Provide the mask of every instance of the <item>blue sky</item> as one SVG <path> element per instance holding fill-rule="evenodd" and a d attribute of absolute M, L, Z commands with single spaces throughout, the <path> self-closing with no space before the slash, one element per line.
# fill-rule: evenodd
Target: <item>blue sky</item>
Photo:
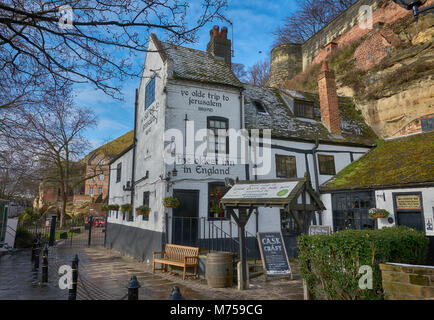
<path fill-rule="evenodd" d="M 247 68 L 259 61 L 268 60 L 274 38 L 272 33 L 282 22 L 284 18 L 294 11 L 297 0 L 279 0 L 275 1 L 253 0 L 228 0 L 228 7 L 224 15 L 234 23 L 234 42 L 235 56 L 232 62 L 244 64 Z M 90 85 L 76 88 L 76 100 L 77 104 L 91 108 L 99 118 L 97 127 L 87 130 L 86 136 L 95 148 L 124 134 L 133 129 L 134 115 L 134 93 L 139 84 L 139 79 L 132 79 L 122 83 L 122 90 L 124 97 L 124 101 L 115 100 L 101 92 L 96 90 Z M 206 46 L 209 40 L 209 32 L 214 24 L 230 27 L 228 23 L 215 22 L 209 24 L 199 31 L 197 43 L 185 45 L 189 47 L 201 50 L 206 50 Z M 142 68 L 146 55 L 139 55 L 133 59 L 138 64 L 137 68 Z M 191 1 L 193 11 L 196 4 L 200 1 Z M 232 33 L 229 27 L 229 36 L 232 37 Z"/>

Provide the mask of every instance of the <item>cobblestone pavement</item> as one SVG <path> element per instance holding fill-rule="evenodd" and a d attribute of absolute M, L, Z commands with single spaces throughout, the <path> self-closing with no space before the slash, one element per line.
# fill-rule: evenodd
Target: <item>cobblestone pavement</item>
<path fill-rule="evenodd" d="M 182 280 L 182 276 L 176 272 L 165 273 L 158 271 L 152 275 L 151 266 L 102 247 L 76 248 L 58 246 L 50 249 L 49 258 L 49 284 L 42 287 L 36 280 L 36 276 L 31 270 L 30 249 L 0 258 L 0 299 L 7 299 L 11 300 L 20 299 L 66 300 L 68 296 L 68 290 L 59 290 L 57 270 L 62 264 L 71 265 L 72 258 L 77 254 L 80 260 L 79 265 L 79 279 L 77 300 L 116 300 L 125 299 L 127 291 L 125 287 L 132 275 L 136 275 L 141 285 L 138 296 L 142 300 L 166 300 L 174 285 L 179 286 L 184 298 L 190 300 L 303 300 L 302 282 L 297 274 L 297 267 L 292 265 L 295 275 L 293 280 L 283 279 L 266 282 L 263 276 L 251 280 L 249 290 L 239 292 L 236 287 L 217 289 L 208 287 L 205 279 L 196 279 Z"/>

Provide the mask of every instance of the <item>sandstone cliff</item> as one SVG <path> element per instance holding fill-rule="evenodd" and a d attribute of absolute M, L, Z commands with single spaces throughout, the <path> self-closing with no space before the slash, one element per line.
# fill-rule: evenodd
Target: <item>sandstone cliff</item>
<path fill-rule="evenodd" d="M 434 116 L 434 14 L 429 14 L 420 17 L 419 23 L 415 21 L 410 13 L 409 15 L 390 24 L 376 24 L 373 30 L 361 38 L 342 48 L 342 47 L 326 57 L 330 66 L 336 73 L 339 95 L 353 97 L 357 108 L 361 111 L 367 122 L 376 132 L 380 137 L 389 137 L 412 132 L 420 123 L 420 118 Z M 279 86 L 286 88 L 316 92 L 317 88 L 317 77 L 320 68 L 319 64 L 314 64 L 305 71 Z"/>

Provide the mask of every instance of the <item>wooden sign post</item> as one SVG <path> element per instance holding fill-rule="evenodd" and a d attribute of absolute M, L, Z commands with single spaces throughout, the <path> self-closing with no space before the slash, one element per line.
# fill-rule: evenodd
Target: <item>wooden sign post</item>
<path fill-rule="evenodd" d="M 291 280 L 293 279 L 293 275 L 290 267 L 286 249 L 281 232 L 273 232 L 261 233 L 257 232 L 257 237 L 265 276 L 267 281 L 269 276 L 289 275 Z"/>

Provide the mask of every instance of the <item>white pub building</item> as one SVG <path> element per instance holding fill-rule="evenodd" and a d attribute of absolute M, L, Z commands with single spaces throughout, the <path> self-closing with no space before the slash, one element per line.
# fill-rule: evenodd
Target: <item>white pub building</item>
<path fill-rule="evenodd" d="M 277 179 L 307 181 L 318 194 L 319 187 L 372 148 L 376 136 L 355 109 L 351 99 L 337 97 L 334 75 L 324 63 L 319 79 L 319 95 L 295 91 L 264 87 L 241 83 L 231 70 L 231 42 L 227 37 L 227 28 L 213 27 L 206 52 L 163 43 L 155 35 L 151 35 L 140 86 L 136 93 L 134 136 L 134 144 L 112 161 L 110 167 L 109 204 L 130 204 L 134 210 L 124 216 L 120 211 L 110 211 L 108 217 L 106 246 L 140 259 L 152 261 L 152 251 L 162 251 L 165 243 L 190 245 L 208 249 L 238 252 L 238 237 L 236 224 L 221 207 L 219 201 L 228 189 L 230 180 L 255 181 Z M 300 226 L 290 213 L 274 208 L 259 208 L 246 225 L 248 256 L 256 253 L 256 232 L 283 232 L 289 256 L 296 255 L 295 236 L 300 233 Z M 332 216 L 310 211 L 306 216 L 307 224 L 332 225 Z M 176 209 L 164 207 L 163 200 L 170 196 L 176 197 L 181 204 Z M 246 148 L 243 139 L 233 139 L 233 132 L 246 132 L 251 139 Z M 148 216 L 137 215 L 136 208 L 147 204 L 151 210 Z M 266 130 L 271 130 L 271 140 L 266 140 Z M 256 129 L 260 130 L 261 138 L 254 139 Z"/>

